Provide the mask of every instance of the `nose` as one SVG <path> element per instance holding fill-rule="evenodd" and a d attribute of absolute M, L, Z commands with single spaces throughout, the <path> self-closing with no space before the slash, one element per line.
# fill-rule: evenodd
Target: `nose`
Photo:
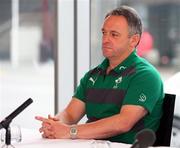
<path fill-rule="evenodd" d="M 102 39 L 103 43 L 107 43 L 110 42 L 110 37 L 107 33 L 106 35 L 103 35 Z"/>

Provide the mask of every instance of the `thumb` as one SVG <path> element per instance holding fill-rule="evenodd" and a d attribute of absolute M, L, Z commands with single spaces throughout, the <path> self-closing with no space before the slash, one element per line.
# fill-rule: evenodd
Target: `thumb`
<path fill-rule="evenodd" d="M 54 121 L 59 121 L 59 119 L 55 117 L 53 117 L 50 115 L 48 115 L 48 119 L 50 119 Z"/>

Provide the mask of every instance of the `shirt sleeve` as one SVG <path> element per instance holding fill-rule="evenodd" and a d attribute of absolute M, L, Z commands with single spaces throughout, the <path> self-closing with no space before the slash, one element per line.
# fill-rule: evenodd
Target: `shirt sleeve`
<path fill-rule="evenodd" d="M 123 102 L 123 105 L 131 104 L 132 105 L 139 105 L 145 108 L 150 113 L 151 113 L 155 105 L 159 99 L 162 99 L 163 95 L 163 86 L 162 81 L 158 73 L 157 72 L 145 70 L 145 71 L 137 73 L 131 80 L 130 84 L 127 90 L 127 92 L 125 98 Z"/>
<path fill-rule="evenodd" d="M 86 94 L 87 82 L 89 78 L 89 73 L 88 71 L 80 81 L 80 83 L 76 89 L 74 94 L 73 97 L 74 97 L 81 100 L 81 101 L 85 102 L 86 100 L 85 101 L 86 97 L 85 98 Z"/>

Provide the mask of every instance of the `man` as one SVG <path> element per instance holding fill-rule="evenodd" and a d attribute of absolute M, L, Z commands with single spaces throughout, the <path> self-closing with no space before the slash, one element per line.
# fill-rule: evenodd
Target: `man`
<path fill-rule="evenodd" d="M 54 117 L 48 116 L 48 118 L 40 117 L 36 117 L 36 119 L 42 121 L 42 126 L 40 129 L 44 138 L 57 138 L 86 139 L 106 139 L 111 141 L 129 143 L 133 143 L 135 134 L 139 131 L 145 128 L 149 128 L 155 131 L 157 130 L 162 113 L 162 105 L 164 96 L 163 89 L 163 85 L 160 76 L 153 66 L 143 59 L 137 56 L 136 51 L 136 46 L 138 45 L 142 31 L 142 23 L 136 11 L 132 8 L 125 6 L 121 6 L 121 7 L 112 11 L 106 15 L 102 29 L 102 49 L 105 60 L 95 68 L 86 73 L 86 74 L 82 79 L 72 99 L 67 107 L 60 113 Z M 86 113 L 88 120 L 86 124 L 77 124 L 78 122 Z"/>

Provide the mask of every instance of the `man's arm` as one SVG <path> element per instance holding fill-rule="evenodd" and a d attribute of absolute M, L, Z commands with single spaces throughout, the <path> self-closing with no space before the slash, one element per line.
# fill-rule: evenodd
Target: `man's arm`
<path fill-rule="evenodd" d="M 79 139 L 102 139 L 110 137 L 127 132 L 143 117 L 147 114 L 147 111 L 143 107 L 135 105 L 124 105 L 121 110 L 119 114 L 93 122 L 79 125 L 76 126 L 78 132 L 77 137 Z M 70 138 L 70 126 L 66 124 L 59 122 L 43 118 L 39 118 L 38 120 L 43 121 L 41 122 L 46 123 L 46 126 L 42 127 L 39 132 L 43 132 L 43 137 L 50 138 Z M 74 118 L 69 118 L 72 119 Z"/>
<path fill-rule="evenodd" d="M 62 122 L 69 125 L 74 124 L 76 124 L 85 114 L 85 103 L 76 98 L 72 98 L 72 99 L 66 108 L 61 112 L 56 115 L 55 118 L 57 118 Z"/>
<path fill-rule="evenodd" d="M 95 122 L 79 125 L 77 126 L 78 132 L 77 138 L 84 139 L 99 139 L 111 137 L 116 135 L 119 134 L 127 132 L 143 117 L 147 114 L 147 112 L 143 107 L 135 105 L 124 105 L 121 110 L 120 113 L 111 117 L 106 118 L 99 120 Z"/>

